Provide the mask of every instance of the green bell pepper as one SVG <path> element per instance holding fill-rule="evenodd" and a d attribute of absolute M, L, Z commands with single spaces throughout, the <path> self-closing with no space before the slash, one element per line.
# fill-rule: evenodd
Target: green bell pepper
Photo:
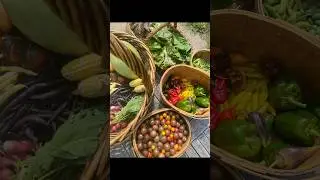
<path fill-rule="evenodd" d="M 271 165 L 276 159 L 276 155 L 281 149 L 289 147 L 289 145 L 279 140 L 276 141 L 274 140 L 266 146 L 262 151 L 262 155 L 263 159 L 267 166 Z"/>
<path fill-rule="evenodd" d="M 298 111 L 286 112 L 277 115 L 274 122 L 274 126 L 275 130 L 277 133 L 279 135 L 284 139 L 291 141 L 296 144 L 304 146 L 313 146 L 320 136 L 320 131 L 319 122 L 318 118 L 309 112 L 304 110 L 296 110 Z"/>
<path fill-rule="evenodd" d="M 195 99 L 195 103 L 199 106 L 205 108 L 209 107 L 210 103 L 209 98 L 207 97 L 198 97 Z"/>
<path fill-rule="evenodd" d="M 261 141 L 257 134 L 257 131 L 254 124 L 250 123 L 245 120 L 229 120 L 225 121 L 221 121 L 218 126 L 215 130 L 211 132 L 211 136 L 210 138 L 212 143 L 221 148 L 233 154 L 245 159 L 252 160 L 256 159 L 262 147 Z"/>
<path fill-rule="evenodd" d="M 206 89 L 202 86 L 201 85 L 197 85 L 194 89 L 194 93 L 196 97 L 200 97 L 207 96 L 207 94 L 208 94 Z"/>
<path fill-rule="evenodd" d="M 176 105 L 176 107 L 177 107 L 182 110 L 187 112 L 191 112 L 193 108 L 192 109 L 192 105 L 189 100 L 181 100 L 183 101 L 179 101 Z"/>
<path fill-rule="evenodd" d="M 296 109 L 297 107 L 304 108 L 307 106 L 306 105 L 300 102 L 302 98 L 301 95 L 301 91 L 299 86 L 296 81 L 292 80 L 282 79 L 280 79 L 276 81 L 269 87 L 269 96 L 268 100 L 271 105 L 277 110 L 284 111 Z"/>

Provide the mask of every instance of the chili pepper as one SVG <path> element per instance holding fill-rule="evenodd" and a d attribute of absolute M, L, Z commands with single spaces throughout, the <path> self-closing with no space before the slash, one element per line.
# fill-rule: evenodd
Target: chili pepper
<path fill-rule="evenodd" d="M 224 110 L 220 113 L 219 120 L 219 121 L 226 120 L 232 120 L 236 117 L 234 116 L 235 114 L 235 108 L 229 108 Z"/>
<path fill-rule="evenodd" d="M 217 78 L 215 81 L 215 86 L 213 90 L 212 92 L 211 90 L 212 94 L 213 102 L 216 104 L 223 104 L 227 99 L 228 94 L 227 89 L 227 84 L 225 79 L 223 79 Z"/>
<path fill-rule="evenodd" d="M 304 110 L 296 110 L 298 111 L 293 111 L 287 112 L 280 114 L 277 115 L 274 122 L 274 127 L 276 132 L 284 139 L 288 141 L 294 142 L 295 144 L 305 146 L 312 146 L 316 144 L 320 137 L 320 127 L 318 124 L 319 121 L 318 118 L 309 112 Z"/>
<path fill-rule="evenodd" d="M 180 101 L 180 97 L 178 96 L 173 96 L 169 98 L 169 102 L 174 105 L 176 105 L 176 103 Z"/>
<path fill-rule="evenodd" d="M 295 108 L 306 108 L 306 104 L 301 103 L 300 101 L 302 100 L 300 87 L 297 82 L 291 79 L 289 79 L 281 78 L 274 82 L 269 88 L 269 95 L 268 100 L 273 107 L 277 110 L 284 111 L 297 109 Z"/>

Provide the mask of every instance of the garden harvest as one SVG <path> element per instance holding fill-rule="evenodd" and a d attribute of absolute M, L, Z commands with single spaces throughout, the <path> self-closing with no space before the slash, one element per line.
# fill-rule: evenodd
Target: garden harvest
<path fill-rule="evenodd" d="M 197 115 L 201 115 L 208 111 L 208 108 L 210 104 L 208 91 L 201 85 L 196 82 L 190 82 L 189 80 L 176 76 L 171 76 L 168 80 L 164 87 L 163 91 L 168 101 L 175 106 L 184 111 L 190 113 Z"/>
<path fill-rule="evenodd" d="M 238 53 L 227 53 L 221 49 L 217 48 L 213 48 L 213 55 L 215 84 L 211 92 L 213 107 L 211 110 L 211 143 L 233 154 L 245 159 L 262 164 L 271 168 L 284 169 L 294 169 L 299 167 L 318 150 L 320 134 L 319 106 L 306 103 L 303 98 L 302 88 L 290 73 L 277 61 L 271 59 L 257 63 L 251 61 L 243 55 Z"/>

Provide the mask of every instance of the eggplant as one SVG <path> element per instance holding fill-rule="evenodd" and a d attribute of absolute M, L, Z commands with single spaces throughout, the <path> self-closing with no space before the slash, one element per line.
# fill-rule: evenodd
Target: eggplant
<path fill-rule="evenodd" d="M 52 90 L 51 91 L 40 94 L 37 94 L 30 97 L 30 100 L 45 100 L 53 98 L 62 98 L 60 97 L 64 96 L 72 91 L 72 88 L 69 86 L 66 86 L 62 87 Z"/>
<path fill-rule="evenodd" d="M 42 118 L 41 118 L 37 115 L 28 115 L 26 116 L 19 121 L 13 126 L 12 131 L 16 131 L 18 129 L 23 128 L 21 127 L 27 123 L 34 123 L 46 126 L 48 126 L 48 123 Z"/>
<path fill-rule="evenodd" d="M 67 107 L 69 103 L 68 99 L 67 101 L 64 102 L 54 113 L 51 117 L 48 122 L 49 124 L 53 122 L 62 112 Z"/>

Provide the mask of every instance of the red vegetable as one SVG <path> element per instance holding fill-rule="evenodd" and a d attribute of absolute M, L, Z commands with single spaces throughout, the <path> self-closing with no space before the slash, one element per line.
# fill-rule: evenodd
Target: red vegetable
<path fill-rule="evenodd" d="M 11 175 L 12 177 L 13 173 L 10 169 L 4 168 L 6 169 L 1 169 L 0 172 L 0 179 L 3 180 L 11 180 L 12 179 Z"/>
<path fill-rule="evenodd" d="M 4 157 L 0 157 L 0 169 L 8 168 L 13 167 L 15 166 L 15 162 L 12 160 Z"/>
<path fill-rule="evenodd" d="M 9 154 L 15 155 L 22 154 L 26 154 L 32 152 L 32 151 L 34 147 L 33 143 L 32 143 L 28 141 L 20 141 L 22 142 L 16 141 L 5 141 L 3 145 L 3 150 Z"/>
<path fill-rule="evenodd" d="M 181 88 L 179 87 L 174 87 L 176 88 L 169 89 L 168 92 L 169 100 L 168 100 L 171 104 L 175 105 L 177 102 L 181 100 L 180 95 L 179 97 L 181 90 Z"/>
<path fill-rule="evenodd" d="M 218 111 L 217 111 L 215 106 L 211 106 L 210 113 L 210 129 L 212 130 L 216 128 L 218 124 L 220 118 L 219 117 L 220 115 Z"/>
<path fill-rule="evenodd" d="M 228 96 L 227 88 L 227 84 L 225 79 L 217 78 L 215 81 L 215 86 L 213 90 L 211 91 L 212 93 L 213 103 L 216 104 L 222 104 L 227 100 Z"/>
<path fill-rule="evenodd" d="M 225 120 L 233 120 L 234 118 L 235 112 L 235 108 L 230 108 L 226 109 L 220 113 L 219 119 L 220 121 Z"/>

